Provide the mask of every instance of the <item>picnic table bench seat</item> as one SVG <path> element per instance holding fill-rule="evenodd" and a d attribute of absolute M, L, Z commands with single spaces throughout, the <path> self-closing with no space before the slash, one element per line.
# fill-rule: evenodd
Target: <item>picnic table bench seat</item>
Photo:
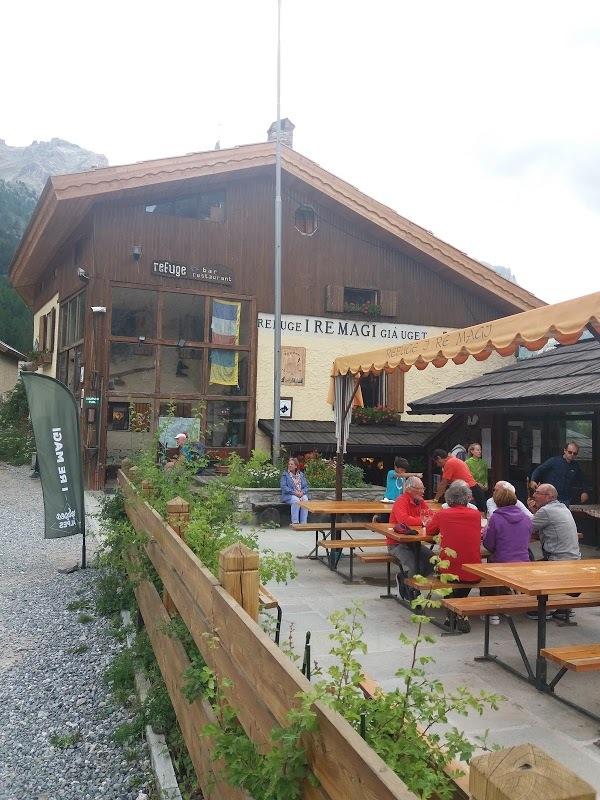
<path fill-rule="evenodd" d="M 326 522 L 322 522 L 318 523 L 293 523 L 290 527 L 296 531 L 327 531 L 331 530 L 331 524 Z M 337 522 L 334 526 L 336 530 L 365 530 L 365 525 L 361 522 Z"/>
<path fill-rule="evenodd" d="M 421 592 L 437 591 L 441 589 L 468 588 L 488 588 L 502 586 L 502 582 L 489 578 L 485 578 L 477 583 L 468 583 L 457 581 L 443 581 L 439 578 L 427 578 L 425 582 L 413 578 L 404 578 L 404 583 L 408 586 Z"/>
<path fill-rule="evenodd" d="M 524 613 L 538 610 L 537 597 L 521 594 L 512 595 L 477 596 L 462 598 L 445 598 L 442 602 L 444 607 L 461 617 L 484 615 L 507 615 Z M 589 607 L 600 605 L 600 592 L 584 592 L 575 597 L 564 594 L 550 595 L 546 603 L 546 608 L 550 610 Z"/>
<path fill-rule="evenodd" d="M 282 617 L 282 610 L 277 599 L 267 588 L 262 585 L 259 585 L 259 606 L 263 609 L 277 609 L 277 623 L 275 631 L 275 643 L 279 645 Z"/>
<path fill-rule="evenodd" d="M 321 547 L 331 552 L 339 551 L 340 555 L 344 549 L 348 549 L 350 553 L 349 570 L 349 581 L 353 583 L 353 573 L 354 553 L 355 549 L 359 549 L 385 546 L 385 541 L 379 538 L 363 539 L 357 539 L 346 538 L 342 539 L 336 539 L 318 540 L 316 544 L 317 550 Z M 382 552 L 381 555 L 388 555 Z M 337 568 L 337 558 L 335 564 Z"/>
<path fill-rule="evenodd" d="M 391 565 L 394 564 L 401 566 L 401 562 L 394 556 L 384 552 L 379 552 L 375 553 L 359 553 L 357 557 L 361 562 L 369 564 L 376 563 L 385 563 L 387 566 L 387 593 L 384 595 L 380 595 L 380 598 L 385 599 L 389 599 L 394 597 L 391 591 Z"/>
<path fill-rule="evenodd" d="M 566 670 L 571 670 L 576 672 L 600 670 L 600 644 L 595 643 L 593 644 L 562 646 L 550 648 L 545 648 L 540 651 L 540 655 L 546 659 L 554 662 Z"/>

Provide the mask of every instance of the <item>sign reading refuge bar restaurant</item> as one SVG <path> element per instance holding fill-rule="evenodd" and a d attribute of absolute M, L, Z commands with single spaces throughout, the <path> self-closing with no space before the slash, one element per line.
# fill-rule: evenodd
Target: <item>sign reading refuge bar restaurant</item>
<path fill-rule="evenodd" d="M 181 278 L 205 282 L 229 285 L 233 286 L 233 274 L 231 270 L 221 265 L 217 265 L 202 267 L 185 265 L 177 261 L 161 260 L 155 260 L 152 264 L 152 274 L 175 278 Z"/>

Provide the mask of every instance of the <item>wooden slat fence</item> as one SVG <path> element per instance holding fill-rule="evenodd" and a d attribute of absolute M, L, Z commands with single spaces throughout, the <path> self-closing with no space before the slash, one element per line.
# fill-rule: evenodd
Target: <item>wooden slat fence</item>
<path fill-rule="evenodd" d="M 311 684 L 199 560 L 175 531 L 145 500 L 121 470 L 117 476 L 124 493 L 126 511 L 135 530 L 147 534 L 146 552 L 207 664 L 215 671 L 220 680 L 227 677 L 233 684 L 226 692 L 228 703 L 239 711 L 238 718 L 248 736 L 258 745 L 265 742 L 273 728 L 285 725 L 288 712 L 299 705 L 297 694 L 311 691 Z M 400 779 L 337 712 L 318 702 L 313 705 L 319 728 L 303 736 L 309 767 L 320 783 L 317 788 L 305 779 L 302 788 L 303 800 L 418 800 Z M 134 590 L 162 674 L 170 696 L 202 790 L 212 800 L 251 800 L 247 794 L 216 778 L 222 764 L 213 764 L 210 757 L 213 742 L 199 733 L 205 725 L 216 721 L 211 706 L 202 699 L 190 704 L 182 694 L 182 673 L 191 665 L 181 642 L 166 634 L 170 617 L 153 584 L 144 580 Z M 552 800 L 595 800 L 595 790 L 548 755 L 528 744 L 473 758 L 473 770 L 455 783 L 454 800 L 469 797 L 469 788 L 473 800 L 525 800 L 545 794 L 549 785 L 559 787 Z M 211 647 L 211 638 L 219 644 Z"/>
<path fill-rule="evenodd" d="M 234 686 L 227 692 L 229 703 L 239 711 L 239 721 L 255 744 L 265 742 L 273 728 L 284 725 L 287 713 L 300 702 L 295 694 L 309 692 L 312 685 L 225 590 L 174 531 L 140 495 L 121 470 L 118 480 L 124 492 L 127 513 L 135 529 L 148 535 L 147 553 L 207 664 L 222 678 L 228 678 Z M 415 796 L 342 717 L 317 701 L 314 706 L 318 722 L 318 731 L 305 734 L 308 763 L 321 785 L 315 788 L 308 780 L 304 782 L 303 797 L 309 800 L 416 800 Z M 195 703 L 190 706 L 181 694 L 181 673 L 186 667 L 187 657 L 163 631 L 169 618 L 156 591 L 149 582 L 136 586 L 136 596 L 163 675 L 203 790 L 215 780 L 209 757 L 210 742 L 198 732 L 213 716 L 206 704 Z M 245 796 L 221 783 L 218 787 L 222 798 L 236 798 Z M 219 647 L 210 647 L 208 637 L 216 636 Z"/>

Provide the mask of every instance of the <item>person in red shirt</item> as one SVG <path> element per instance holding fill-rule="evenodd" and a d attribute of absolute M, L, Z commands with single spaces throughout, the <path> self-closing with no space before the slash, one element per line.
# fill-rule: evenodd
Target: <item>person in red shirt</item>
<path fill-rule="evenodd" d="M 386 537 L 388 552 L 401 562 L 404 575 L 400 572 L 396 577 L 399 596 L 405 599 L 412 599 L 414 593 L 403 585 L 403 577 L 412 577 L 416 574 L 427 576 L 433 571 L 433 567 L 428 560 L 432 557 L 431 551 L 421 543 L 409 544 L 401 544 L 392 539 Z M 426 505 L 423 499 L 424 485 L 419 477 L 410 477 L 405 480 L 404 491 L 395 501 L 391 511 L 389 523 L 393 526 L 398 523 L 404 523 L 409 526 L 419 526 L 423 524 L 419 513 Z"/>
<path fill-rule="evenodd" d="M 471 494 L 471 489 L 465 481 L 459 479 L 452 482 L 446 491 L 446 500 L 449 508 L 443 508 L 435 514 L 427 526 L 426 533 L 432 535 L 440 534 L 440 554 L 443 559 L 449 561 L 448 567 L 439 568 L 439 572 L 454 575 L 461 583 L 472 583 L 475 587 L 479 582 L 475 575 L 462 567 L 464 563 L 481 563 L 481 515 L 479 511 L 467 507 Z M 471 630 L 467 619 L 459 619 L 456 626 L 460 632 L 467 633 Z M 453 589 L 453 597 L 467 597 L 471 588 Z M 443 626 L 450 628 L 450 622 L 448 618 Z M 446 550 L 453 550 L 457 555 L 450 555 Z"/>
<path fill-rule="evenodd" d="M 473 500 L 479 511 L 486 512 L 486 496 L 484 491 L 480 485 L 474 479 L 466 463 L 455 457 L 449 454 L 444 449 L 436 449 L 433 453 L 432 457 L 434 462 L 442 471 L 442 476 L 434 500 L 437 501 L 444 495 L 448 487 L 456 480 L 461 480 L 465 482 L 471 490 Z"/>

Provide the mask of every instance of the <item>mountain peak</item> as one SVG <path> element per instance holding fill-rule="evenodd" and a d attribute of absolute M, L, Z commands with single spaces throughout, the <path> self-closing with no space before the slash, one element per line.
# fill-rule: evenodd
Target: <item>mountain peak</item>
<path fill-rule="evenodd" d="M 22 182 L 39 196 L 49 176 L 84 171 L 97 167 L 108 166 L 108 160 L 104 155 L 93 152 L 58 137 L 54 137 L 49 141 L 34 141 L 29 145 L 22 147 L 7 145 L 4 139 L 0 139 L 0 178 L 10 183 Z"/>

